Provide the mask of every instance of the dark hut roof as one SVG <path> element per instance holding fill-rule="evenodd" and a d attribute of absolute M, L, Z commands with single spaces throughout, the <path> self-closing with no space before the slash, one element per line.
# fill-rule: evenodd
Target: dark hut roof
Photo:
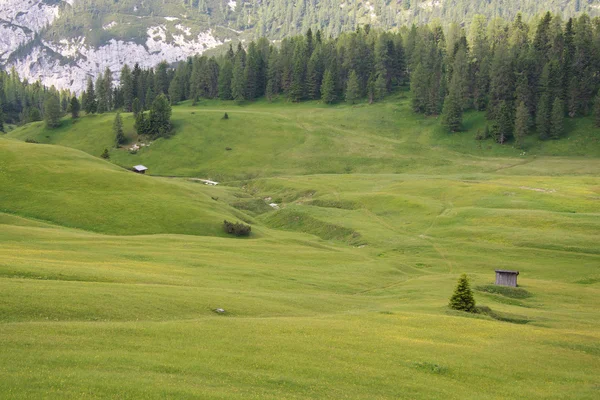
<path fill-rule="evenodd" d="M 518 275 L 519 273 L 519 271 L 509 270 L 495 270 L 496 273 L 500 273 L 513 274 Z"/>

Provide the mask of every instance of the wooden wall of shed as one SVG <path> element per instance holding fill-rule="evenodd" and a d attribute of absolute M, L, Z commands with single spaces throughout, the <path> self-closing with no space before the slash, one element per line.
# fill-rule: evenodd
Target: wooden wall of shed
<path fill-rule="evenodd" d="M 498 285 L 517 287 L 517 276 L 516 274 L 496 273 L 496 280 L 495 284 Z"/>

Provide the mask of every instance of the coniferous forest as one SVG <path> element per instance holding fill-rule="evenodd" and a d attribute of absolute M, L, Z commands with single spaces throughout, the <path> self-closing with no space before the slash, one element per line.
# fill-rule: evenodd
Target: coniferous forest
<path fill-rule="evenodd" d="M 222 55 L 210 57 L 199 55 L 173 66 L 163 62 L 153 69 L 124 66 L 119 74 L 118 86 L 113 81 L 113 72 L 107 70 L 93 82 L 90 78 L 86 91 L 80 95 L 81 109 L 87 113 L 101 113 L 117 109 L 137 113 L 150 108 L 158 96 L 165 95 L 173 105 L 185 100 L 213 99 L 251 101 L 263 97 L 267 99 L 284 98 L 291 102 L 319 100 L 325 103 L 365 101 L 376 102 L 400 87 L 410 87 L 414 112 L 430 115 L 441 115 L 443 125 L 451 132 L 461 130 L 463 112 L 467 110 L 485 111 L 490 126 L 480 137 L 493 136 L 499 144 L 514 139 L 518 146 L 524 135 L 534 131 L 542 139 L 558 138 L 562 135 L 564 117 L 586 116 L 600 108 L 598 89 L 600 84 L 600 19 L 585 15 L 565 21 L 547 12 L 536 24 L 527 24 L 519 15 L 512 21 L 494 20 L 490 22 L 478 15 L 465 27 L 454 25 L 444 30 L 441 25 L 406 26 L 395 32 L 378 31 L 367 25 L 334 38 L 325 38 L 320 31 L 284 39 L 275 45 L 265 38 L 242 45 L 232 46 Z M 71 93 L 44 88 L 37 83 L 20 82 L 15 72 L 0 75 L 2 109 L 5 120 L 11 123 L 35 121 L 44 117 L 46 96 L 56 96 L 61 111 L 67 114 L 73 101 Z"/>

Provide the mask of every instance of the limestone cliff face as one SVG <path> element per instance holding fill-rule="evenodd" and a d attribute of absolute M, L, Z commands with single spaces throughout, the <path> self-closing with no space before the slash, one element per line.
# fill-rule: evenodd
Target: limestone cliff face
<path fill-rule="evenodd" d="M 218 39 L 211 29 L 195 34 L 185 21 L 181 21 L 176 17 L 164 17 L 165 23 L 147 27 L 145 38 L 138 38 L 134 41 L 112 39 L 99 46 L 93 46 L 86 42 L 86 37 L 72 37 L 53 41 L 45 39 L 43 35 L 35 40 L 35 35 L 54 22 L 66 8 L 78 0 L 4 0 L 0 6 L 0 62 L 6 69 L 15 68 L 21 77 L 34 81 L 39 79 L 44 85 L 81 92 L 84 88 L 88 77 L 95 78 L 108 67 L 113 71 L 114 78 L 118 80 L 118 73 L 124 64 L 132 66 L 137 63 L 144 67 L 152 67 L 162 61 L 173 62 L 186 59 L 189 55 L 198 54 L 224 43 L 227 39 Z M 114 21 L 101 27 L 106 31 L 118 28 L 118 23 Z M 18 52 L 19 46 L 27 45 Z"/>

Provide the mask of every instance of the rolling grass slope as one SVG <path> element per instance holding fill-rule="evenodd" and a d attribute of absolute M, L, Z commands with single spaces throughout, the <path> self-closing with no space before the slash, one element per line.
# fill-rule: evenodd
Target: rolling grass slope
<path fill-rule="evenodd" d="M 531 399 L 598 398 L 600 369 L 600 254 L 598 250 L 600 182 L 596 145 L 577 142 L 595 139 L 585 120 L 568 121 L 580 125 L 563 140 L 543 143 L 530 138 L 527 156 L 509 146 L 475 142 L 471 137 L 482 122 L 480 114 L 468 114 L 469 131 L 451 137 L 439 130 L 438 121 L 408 114 L 406 98 L 398 102 L 356 107 L 257 103 L 240 107 L 219 103 L 174 107 L 177 134 L 134 155 L 113 148 L 110 160 L 122 165 L 145 163 L 156 174 L 208 177 L 228 180 L 227 186 L 207 187 L 187 179 L 139 176 L 77 150 L 0 138 L 0 370 L 0 398 L 39 398 L 382 399 Z M 111 115 L 78 120 L 78 133 L 66 125 L 52 136 L 36 125 L 19 128 L 8 136 L 33 137 L 97 155 L 110 140 Z M 445 306 L 461 272 L 469 273 L 477 304 L 492 308 L 494 317 L 453 312 Z M 520 270 L 520 292 L 490 290 L 496 268 Z M 255 234 L 249 239 L 222 237 L 220 224 L 224 218 L 251 221 Z M 220 120 L 226 110 L 232 119 Z"/>
<path fill-rule="evenodd" d="M 234 210 L 212 200 L 203 186 L 196 183 L 151 178 L 133 173 L 82 152 L 62 147 L 23 143 L 0 138 L 0 185 L 3 189 L 0 199 L 0 211 L 50 222 L 65 226 L 100 232 L 126 235 L 139 234 L 176 233 L 199 235 L 222 235 L 219 223 L 225 218 L 236 218 L 230 213 Z"/>
<path fill-rule="evenodd" d="M 205 177 L 220 181 L 279 175 L 370 173 L 411 173 L 483 172 L 505 167 L 508 156 L 526 164 L 539 156 L 600 157 L 600 135 L 590 119 L 566 120 L 568 136 L 558 141 L 539 141 L 533 133 L 526 139 L 526 155 L 509 145 L 497 145 L 492 140 L 476 141 L 474 137 L 478 129 L 485 129 L 483 113 L 468 113 L 465 118 L 465 132 L 450 135 L 440 127 L 439 119 L 417 115 L 410 111 L 410 99 L 406 93 L 399 93 L 394 97 L 380 104 L 368 104 L 328 106 L 312 102 L 294 104 L 261 101 L 240 106 L 231 102 L 205 101 L 194 107 L 189 102 L 173 108 L 175 135 L 168 139 L 160 139 L 133 155 L 124 149 L 113 149 L 114 137 L 112 130 L 113 114 L 86 116 L 74 123 L 66 119 L 61 128 L 48 132 L 40 122 L 13 130 L 8 136 L 24 140 L 30 137 L 41 142 L 73 147 L 99 157 L 105 147 L 111 149 L 111 160 L 127 168 L 140 163 L 150 167 L 150 174 Z M 125 130 L 131 144 L 137 140 L 133 127 L 133 116 L 124 115 Z M 225 111 L 231 117 L 227 120 L 221 119 Z"/>

